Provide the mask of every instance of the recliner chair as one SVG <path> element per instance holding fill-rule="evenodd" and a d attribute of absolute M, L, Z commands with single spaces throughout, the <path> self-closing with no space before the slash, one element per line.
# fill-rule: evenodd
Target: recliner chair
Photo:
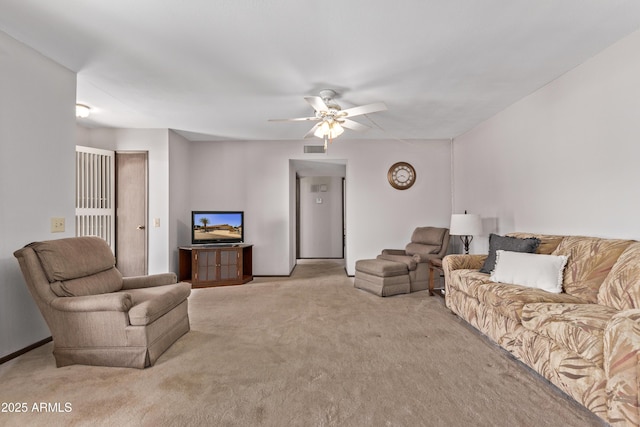
<path fill-rule="evenodd" d="M 404 250 L 398 249 L 384 249 L 377 259 L 404 263 L 408 266 L 411 292 L 428 289 L 429 281 L 429 268 L 428 264 L 431 259 L 442 259 L 447 253 L 450 238 L 449 237 L 449 228 L 423 227 L 418 227 L 413 232 L 411 238 L 411 242 L 407 244 Z"/>
<path fill-rule="evenodd" d="M 356 269 L 354 281 L 354 287 L 368 291 L 380 296 L 389 296 L 429 289 L 429 261 L 435 259 L 441 259 L 446 255 L 449 243 L 449 229 L 433 227 L 417 227 L 412 234 L 411 242 L 406 245 L 405 249 L 384 249 L 376 259 L 358 260 L 355 265 Z"/>
<path fill-rule="evenodd" d="M 54 347 L 53 353 L 58 367 L 75 364 L 144 368 L 150 366 L 180 337 L 190 330 L 187 307 L 192 285 L 184 282 L 176 283 L 176 275 L 172 273 L 123 278 L 115 266 L 115 258 L 107 243 L 99 237 L 76 237 L 32 243 L 13 253 L 18 260 L 27 285 L 51 331 Z"/>

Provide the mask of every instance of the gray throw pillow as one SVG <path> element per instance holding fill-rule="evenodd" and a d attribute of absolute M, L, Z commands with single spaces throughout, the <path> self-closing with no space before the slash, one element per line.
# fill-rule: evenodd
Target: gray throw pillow
<path fill-rule="evenodd" d="M 490 274 L 495 267 L 496 255 L 496 250 L 502 250 L 515 252 L 534 253 L 540 244 L 540 240 L 536 238 L 518 238 L 505 236 L 501 236 L 491 233 L 489 239 L 489 254 L 479 272 Z"/>

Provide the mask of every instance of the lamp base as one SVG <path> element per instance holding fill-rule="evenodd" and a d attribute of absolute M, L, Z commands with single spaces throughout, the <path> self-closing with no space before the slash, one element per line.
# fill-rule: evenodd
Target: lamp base
<path fill-rule="evenodd" d="M 473 239 L 473 236 L 466 235 L 464 236 L 459 236 L 463 244 L 465 253 L 467 256 L 469 253 L 469 248 L 470 244 Z"/>

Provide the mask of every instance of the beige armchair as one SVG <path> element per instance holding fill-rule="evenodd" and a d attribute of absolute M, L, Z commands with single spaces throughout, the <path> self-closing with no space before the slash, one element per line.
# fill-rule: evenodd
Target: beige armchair
<path fill-rule="evenodd" d="M 408 268 L 410 287 L 410 292 L 425 290 L 429 288 L 429 261 L 433 259 L 437 259 L 441 260 L 446 255 L 449 244 L 449 229 L 445 228 L 429 227 L 418 227 L 413 232 L 411 238 L 411 242 L 407 244 L 404 250 L 398 249 L 384 249 L 381 254 L 376 257 L 380 260 L 393 261 L 405 264 Z"/>
<path fill-rule="evenodd" d="M 114 255 L 105 241 L 97 237 L 78 237 L 32 243 L 15 252 L 28 288 L 48 325 L 52 335 L 54 347 L 53 353 L 58 367 L 75 364 L 144 368 L 153 365 L 161 354 L 190 329 L 187 307 L 191 288 L 189 283 L 176 283 L 176 275 L 172 273 L 135 277 L 123 277 L 116 268 Z"/>

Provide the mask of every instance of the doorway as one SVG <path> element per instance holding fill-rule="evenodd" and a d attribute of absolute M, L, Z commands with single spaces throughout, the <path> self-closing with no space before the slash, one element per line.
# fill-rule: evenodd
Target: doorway
<path fill-rule="evenodd" d="M 345 220 L 345 187 L 346 161 L 318 161 L 296 160 L 291 162 L 295 165 L 296 188 L 295 195 L 296 234 L 295 249 L 296 259 L 344 259 L 346 227 Z"/>
<path fill-rule="evenodd" d="M 144 275 L 148 274 L 148 239 L 147 232 L 148 226 L 147 222 L 148 214 L 148 152 L 116 152 L 116 265 L 124 277 Z"/>

